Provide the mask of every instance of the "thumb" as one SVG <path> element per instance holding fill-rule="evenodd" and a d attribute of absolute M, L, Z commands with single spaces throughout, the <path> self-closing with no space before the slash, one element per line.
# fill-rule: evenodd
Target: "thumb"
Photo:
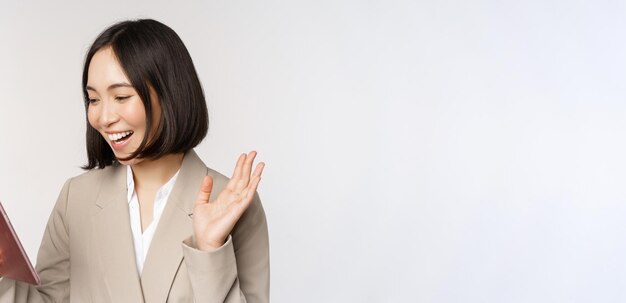
<path fill-rule="evenodd" d="M 211 195 L 213 183 L 213 180 L 211 176 L 205 176 L 200 187 L 200 190 L 197 197 L 196 204 L 204 204 L 208 203 Z"/>

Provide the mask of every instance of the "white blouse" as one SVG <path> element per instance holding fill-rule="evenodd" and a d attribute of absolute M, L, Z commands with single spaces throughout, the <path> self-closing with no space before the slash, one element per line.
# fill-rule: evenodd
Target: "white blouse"
<path fill-rule="evenodd" d="M 131 231 L 133 236 L 137 269 L 141 276 L 143 267 L 150 245 L 169 196 L 177 178 L 179 171 L 167 182 L 158 190 L 155 197 L 153 213 L 153 220 L 143 233 L 142 232 L 140 209 L 137 195 L 135 191 L 133 173 L 129 164 L 127 167 L 127 196 L 129 207 Z"/>

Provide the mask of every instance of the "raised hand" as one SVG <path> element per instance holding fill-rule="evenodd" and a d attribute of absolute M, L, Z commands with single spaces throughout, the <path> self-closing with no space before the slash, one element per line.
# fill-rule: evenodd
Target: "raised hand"
<path fill-rule="evenodd" d="M 222 246 L 225 242 L 233 228 L 239 219 L 252 202 L 257 188 L 260 181 L 262 172 L 265 165 L 263 162 L 258 163 L 253 173 L 251 174 L 253 163 L 257 153 L 252 151 L 248 154 L 242 154 L 239 158 L 236 164 L 233 175 L 226 187 L 214 200 L 210 200 L 212 191 L 213 183 L 212 177 L 206 176 L 203 181 L 196 201 L 193 213 L 193 227 L 195 239 L 195 245 L 197 249 L 207 251 L 214 250 Z"/>

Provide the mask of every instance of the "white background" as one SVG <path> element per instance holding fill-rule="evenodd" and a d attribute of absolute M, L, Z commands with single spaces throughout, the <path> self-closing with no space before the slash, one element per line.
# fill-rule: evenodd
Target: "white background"
<path fill-rule="evenodd" d="M 80 86 L 83 56 L 99 32 L 116 21 L 142 17 L 156 18 L 173 28 L 185 42 L 193 58 L 208 99 L 211 121 L 209 137 L 196 149 L 208 165 L 229 175 L 239 153 L 256 148 L 267 167 L 260 191 L 268 217 L 271 246 L 272 302 L 624 302 L 626 298 L 626 142 L 626 4 L 622 1 L 327 1 L 231 1 L 192 3 L 168 1 L 77 1 L 60 4 L 55 1 L 20 1 L 0 3 L 0 197 L 30 256 L 34 261 L 47 218 L 64 180 L 79 173 L 86 160 L 84 144 L 85 119 Z"/>

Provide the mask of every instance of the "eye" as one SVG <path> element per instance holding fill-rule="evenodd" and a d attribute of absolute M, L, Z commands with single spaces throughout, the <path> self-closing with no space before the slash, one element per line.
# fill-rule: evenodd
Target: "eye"
<path fill-rule="evenodd" d="M 132 96 L 116 96 L 115 99 L 117 101 L 123 101 L 131 97 Z"/>
<path fill-rule="evenodd" d="M 98 102 L 99 100 L 100 99 L 90 98 L 88 100 L 89 105 L 90 104 L 94 104 Z"/>

